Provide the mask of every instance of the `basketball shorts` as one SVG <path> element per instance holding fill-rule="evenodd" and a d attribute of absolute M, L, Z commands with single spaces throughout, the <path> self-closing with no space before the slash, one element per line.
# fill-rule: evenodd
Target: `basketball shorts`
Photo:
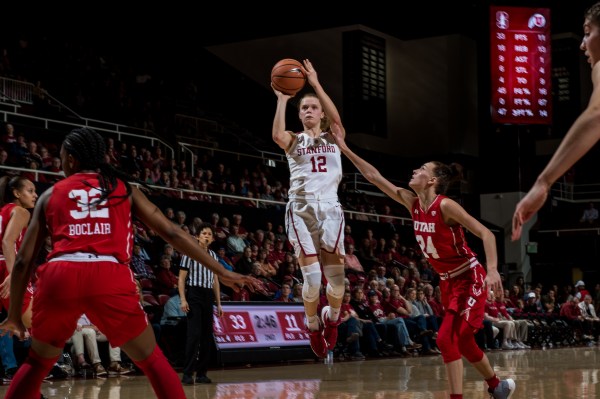
<path fill-rule="evenodd" d="M 63 347 L 76 328 L 79 317 L 85 313 L 90 320 L 106 336 L 113 347 L 118 347 L 136 337 L 147 327 L 148 321 L 142 307 L 134 278 L 130 268 L 126 265 L 111 261 L 73 261 L 55 260 L 41 265 L 37 271 L 38 277 L 32 311 L 32 336 L 38 340 L 56 347 Z"/>
<path fill-rule="evenodd" d="M 455 312 L 465 319 L 465 321 L 475 329 L 481 329 L 483 322 L 487 292 L 483 285 L 486 275 L 485 269 L 478 263 L 467 271 L 455 277 L 445 280 L 440 280 L 440 286 L 442 297 L 442 303 L 447 312 L 449 310 Z"/>
<path fill-rule="evenodd" d="M 338 200 L 326 201 L 300 201 L 296 199 L 289 201 L 286 207 L 285 221 L 289 241 L 293 245 L 296 255 L 313 256 L 319 255 L 321 249 L 330 253 L 335 253 L 337 249 L 341 255 L 345 255 L 344 246 L 344 229 L 345 223 L 343 210 Z"/>

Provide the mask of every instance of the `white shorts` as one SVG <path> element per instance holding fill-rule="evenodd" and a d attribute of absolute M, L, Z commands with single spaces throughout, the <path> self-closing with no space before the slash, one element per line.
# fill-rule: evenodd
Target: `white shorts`
<path fill-rule="evenodd" d="M 331 253 L 335 253 L 337 248 L 340 255 L 345 255 L 344 244 L 344 229 L 345 223 L 343 210 L 338 200 L 326 201 L 304 201 L 295 199 L 288 202 L 286 206 L 285 222 L 288 238 L 295 250 L 296 257 L 302 253 L 305 256 L 318 256 L 321 250 Z"/>

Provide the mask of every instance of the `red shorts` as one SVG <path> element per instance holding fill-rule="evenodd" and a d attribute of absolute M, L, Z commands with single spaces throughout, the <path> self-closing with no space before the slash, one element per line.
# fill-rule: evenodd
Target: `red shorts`
<path fill-rule="evenodd" d="M 132 272 L 128 266 L 110 261 L 85 262 L 79 261 L 66 261 L 47 262 L 38 268 L 32 320 L 32 336 L 39 341 L 61 348 L 75 331 L 78 319 L 83 313 L 106 335 L 112 347 L 118 347 L 138 336 L 148 325 L 147 317 L 140 303 L 140 299 Z"/>
<path fill-rule="evenodd" d="M 453 311 L 462 316 L 473 328 L 478 329 L 482 328 L 485 308 L 485 304 L 487 297 L 487 290 L 485 290 L 483 285 L 486 275 L 485 269 L 478 263 L 476 265 L 465 272 L 455 277 L 440 281 L 440 286 L 442 298 L 442 303 L 446 311 Z"/>
<path fill-rule="evenodd" d="M 25 291 L 24 296 L 21 314 L 25 313 L 31 301 L 33 294 L 33 288 L 30 281 Z M 8 275 L 8 271 L 6 266 L 6 262 L 3 258 L 0 262 L 0 285 Z M 5 298 L 0 298 L 0 302 L 3 308 L 8 312 L 10 304 L 10 297 Z"/>

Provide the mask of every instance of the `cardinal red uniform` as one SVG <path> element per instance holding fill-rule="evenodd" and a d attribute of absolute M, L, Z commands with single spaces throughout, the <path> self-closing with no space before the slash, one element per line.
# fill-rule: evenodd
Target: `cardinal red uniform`
<path fill-rule="evenodd" d="M 0 208 L 0 243 L 4 235 L 4 234 L 9 223 L 13 209 L 17 206 L 15 203 L 9 203 Z M 8 271 L 4 255 L 2 251 L 2 247 L 0 244 L 0 283 L 8 276 Z M 30 282 L 26 290 L 23 303 L 22 312 L 25 312 L 29 305 L 33 294 L 33 289 Z M 17 252 L 20 247 L 27 228 L 24 228 L 19 235 L 15 243 L 14 251 Z M 10 302 L 10 297 L 6 298 L 1 298 L 0 301 L 5 310 L 8 311 Z"/>
<path fill-rule="evenodd" d="M 440 205 L 445 196 L 439 194 L 427 210 L 422 209 L 418 200 L 414 202 L 412 213 L 414 224 L 415 237 L 421 249 L 434 269 L 439 273 L 441 279 L 440 286 L 442 297 L 442 303 L 446 310 L 452 310 L 459 314 L 475 329 L 479 329 L 482 325 L 487 294 L 483 284 L 486 276 L 485 270 L 477 260 L 476 255 L 468 246 L 464 236 L 464 231 L 461 225 L 449 226 L 444 222 Z"/>
<path fill-rule="evenodd" d="M 101 194 L 96 173 L 77 173 L 55 184 L 46 209 L 46 221 L 54 246 L 45 263 L 37 270 L 38 278 L 34 310 L 32 335 L 43 342 L 59 347 L 71 336 L 80 315 L 84 313 L 105 333 L 113 347 L 119 346 L 140 334 L 148 324 L 144 311 L 140 305 L 134 278 L 128 266 L 133 242 L 133 234 L 131 218 L 131 207 L 124 183 L 119 181 L 116 189 L 106 200 L 96 203 Z M 44 329 L 36 329 L 35 325 L 43 325 Z M 52 302 L 52 306 L 44 305 Z"/>

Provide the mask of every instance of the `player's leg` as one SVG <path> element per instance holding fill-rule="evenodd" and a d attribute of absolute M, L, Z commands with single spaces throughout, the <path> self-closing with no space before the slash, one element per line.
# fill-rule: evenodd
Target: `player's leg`
<path fill-rule="evenodd" d="M 130 358 L 143 372 L 150 381 L 153 388 L 156 394 L 158 399 L 185 399 L 185 394 L 181 383 L 177 374 L 171 366 L 159 347 L 157 346 L 153 329 L 149 324 L 141 334 L 120 346 L 127 354 Z"/>
<path fill-rule="evenodd" d="M 288 239 L 294 248 L 301 270 L 304 282 L 302 294 L 308 333 L 312 350 L 319 357 L 325 357 L 327 353 L 327 344 L 323 335 L 323 326 L 317 314 L 318 310 L 322 274 L 317 252 L 318 234 L 318 226 L 315 213 L 312 204 L 293 202 L 287 204 L 285 220 Z"/>
<path fill-rule="evenodd" d="M 48 269 L 45 264 L 36 270 L 38 275 L 37 288 L 32 306 L 32 343 L 27 358 L 19 368 L 13 379 L 5 397 L 11 399 L 40 398 L 40 390 L 43 379 L 47 376 L 57 360 L 62 353 L 65 343 L 70 337 L 75 329 L 80 314 L 78 310 L 78 301 L 72 298 L 72 287 L 76 286 L 77 276 L 62 267 L 62 264 L 54 264 Z"/>
<path fill-rule="evenodd" d="M 345 276 L 344 265 L 344 219 L 343 211 L 339 202 L 322 203 L 319 208 L 321 261 L 323 267 L 323 272 L 327 281 L 326 293 L 329 306 L 324 308 L 322 312 L 322 319 L 325 326 L 324 331 L 324 335 L 330 350 L 335 347 L 337 339 L 337 327 L 339 324 L 339 316 L 345 289 L 344 280 Z"/>
<path fill-rule="evenodd" d="M 185 398 L 183 388 L 178 376 L 156 343 L 154 332 L 140 304 L 140 300 L 131 271 L 126 265 L 110 262 L 97 262 L 87 264 L 86 276 L 94 276 L 95 280 L 86 304 L 85 312 L 90 320 L 107 338 L 111 345 L 122 348 L 130 358 L 144 373 L 149 380 L 156 394 L 159 399 L 180 399 Z"/>
<path fill-rule="evenodd" d="M 448 310 L 441 325 L 438 333 L 437 344 L 441 352 L 446 369 L 449 386 L 450 395 L 462 395 L 463 385 L 463 364 L 461 354 L 458 348 L 458 339 L 456 329 L 460 319 L 454 311 Z"/>
<path fill-rule="evenodd" d="M 327 356 L 327 343 L 323 334 L 323 324 L 317 315 L 319 303 L 322 274 L 320 265 L 316 256 L 307 257 L 300 254 L 298 258 L 304 282 L 302 292 L 303 302 L 306 320 L 306 326 L 309 334 L 310 344 L 315 355 L 321 358 Z"/>
<path fill-rule="evenodd" d="M 337 341 L 337 327 L 340 322 L 339 316 L 345 288 L 344 283 L 344 273 L 343 258 L 337 253 L 332 254 L 322 251 L 321 256 L 323 264 L 323 272 L 327 281 L 326 293 L 329 305 L 322 308 L 322 319 L 324 326 L 324 330 L 323 334 L 328 345 L 328 350 L 333 350 Z"/>

